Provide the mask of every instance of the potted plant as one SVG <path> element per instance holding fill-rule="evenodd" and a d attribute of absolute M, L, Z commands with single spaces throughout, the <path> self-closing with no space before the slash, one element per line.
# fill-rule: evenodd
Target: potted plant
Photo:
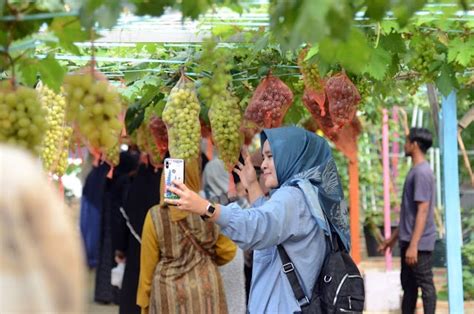
<path fill-rule="evenodd" d="M 384 235 L 383 212 L 379 210 L 368 210 L 365 212 L 364 227 L 364 237 L 365 235 L 367 253 L 369 257 L 382 256 L 385 254 L 378 252 L 378 246 L 385 240 Z M 397 244 L 393 247 L 392 256 L 400 256 L 400 252 Z M 393 233 L 397 227 L 392 225 L 391 228 L 391 232 Z"/>

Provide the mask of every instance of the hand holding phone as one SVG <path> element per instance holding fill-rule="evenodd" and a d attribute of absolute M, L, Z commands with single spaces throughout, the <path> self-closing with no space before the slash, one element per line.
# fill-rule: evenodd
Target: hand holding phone
<path fill-rule="evenodd" d="M 164 199 L 179 199 L 179 196 L 167 190 L 166 187 L 173 186 L 173 181 L 177 181 L 184 184 L 184 177 L 185 173 L 184 160 L 182 159 L 166 158 L 164 161 L 164 172 L 165 186 Z"/>

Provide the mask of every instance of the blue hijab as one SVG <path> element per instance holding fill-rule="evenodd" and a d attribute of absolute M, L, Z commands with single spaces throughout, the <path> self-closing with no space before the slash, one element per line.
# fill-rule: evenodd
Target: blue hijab
<path fill-rule="evenodd" d="M 330 228 L 328 222 L 320 210 L 324 211 L 326 215 L 347 251 L 350 251 L 350 237 L 347 206 L 344 200 L 343 192 L 335 163 L 329 146 L 326 140 L 315 134 L 297 127 L 280 127 L 282 128 L 264 129 L 261 133 L 261 145 L 268 139 L 272 153 L 278 180 L 280 187 L 287 186 L 296 186 L 303 191 L 307 203 L 320 227 L 324 230 L 326 234 L 330 234 Z"/>

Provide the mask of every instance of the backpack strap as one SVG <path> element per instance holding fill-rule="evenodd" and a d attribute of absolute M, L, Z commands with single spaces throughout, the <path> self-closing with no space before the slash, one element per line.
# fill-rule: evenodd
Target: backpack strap
<path fill-rule="evenodd" d="M 282 270 L 286 275 L 289 281 L 295 296 L 300 307 L 302 308 L 310 304 L 309 298 L 305 294 L 303 289 L 298 279 L 295 271 L 296 269 L 290 258 L 287 253 L 283 246 L 280 243 L 277 247 L 282 263 Z"/>

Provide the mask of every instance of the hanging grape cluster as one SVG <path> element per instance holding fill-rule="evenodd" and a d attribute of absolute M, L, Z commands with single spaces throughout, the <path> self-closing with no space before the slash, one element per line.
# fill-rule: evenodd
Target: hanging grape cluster
<path fill-rule="evenodd" d="M 357 106 L 360 100 L 360 96 L 356 87 L 344 73 L 340 73 L 332 76 L 326 81 L 325 90 L 327 96 L 329 112 L 331 119 L 336 128 L 340 128 L 353 119 L 357 110 Z"/>
<path fill-rule="evenodd" d="M 421 82 L 426 82 L 433 81 L 434 77 L 431 72 L 430 69 L 438 56 L 436 49 L 435 42 L 430 36 L 423 36 L 419 35 L 415 37 L 409 42 L 412 44 L 411 50 L 412 48 L 415 56 L 409 63 L 410 68 L 417 72 L 421 75 Z"/>
<path fill-rule="evenodd" d="M 278 78 L 270 74 L 263 79 L 256 89 L 245 112 L 244 117 L 247 121 L 254 122 L 257 126 L 265 128 L 273 128 L 281 126 L 283 119 L 293 100 L 293 93 L 287 85 Z"/>
<path fill-rule="evenodd" d="M 56 174 L 59 178 L 64 174 L 68 165 L 68 161 L 69 147 L 73 131 L 72 127 L 68 126 L 66 123 L 66 102 L 64 97 L 61 93 L 57 94 L 53 91 L 45 86 L 42 86 L 39 90 L 41 103 L 46 113 L 46 117 L 47 127 L 42 147 L 41 156 L 44 168 L 51 174 Z"/>
<path fill-rule="evenodd" d="M 306 87 L 311 89 L 314 91 L 322 91 L 324 87 L 324 82 L 321 78 L 320 74 L 319 69 L 316 63 L 310 63 L 309 61 L 305 61 L 308 52 L 308 48 L 304 48 L 300 53 L 298 57 L 298 65 L 300 69 L 301 75 L 302 73 L 304 83 Z"/>
<path fill-rule="evenodd" d="M 166 153 L 168 150 L 168 135 L 166 125 L 163 120 L 155 115 L 154 115 L 150 118 L 149 123 L 149 129 L 154 138 L 154 142 L 161 156 L 164 157 Z"/>
<path fill-rule="evenodd" d="M 298 65 L 303 78 L 304 85 L 306 90 L 308 90 L 308 93 L 306 93 L 306 97 L 312 97 L 314 100 L 308 101 L 312 104 L 315 104 L 319 106 L 319 111 L 322 117 L 326 115 L 325 103 L 326 101 L 326 94 L 324 90 L 325 82 L 320 75 L 319 69 L 316 63 L 311 63 L 305 59 L 307 55 L 309 47 L 305 47 L 307 48 L 302 49 L 298 57 Z"/>
<path fill-rule="evenodd" d="M 219 149 L 219 157 L 229 168 L 234 166 L 237 163 L 240 151 L 241 143 L 241 136 L 239 132 L 241 124 L 241 113 L 237 98 L 228 92 L 215 98 L 209 111 L 209 117 L 211 125 L 213 139 Z"/>
<path fill-rule="evenodd" d="M 67 76 L 64 81 L 67 98 L 68 108 L 68 120 L 75 122 L 81 135 L 86 139 L 91 148 L 103 152 L 105 152 L 117 144 L 122 128 L 122 124 L 119 119 L 119 115 L 121 111 L 121 102 L 118 93 L 109 85 L 107 81 L 98 81 L 91 75 L 81 74 Z"/>
<path fill-rule="evenodd" d="M 136 131 L 136 141 L 137 145 L 141 152 L 147 153 L 150 162 L 155 168 L 159 167 L 163 159 L 164 155 L 162 155 L 157 146 L 154 137 L 150 131 L 149 124 L 144 121 Z"/>
<path fill-rule="evenodd" d="M 105 159 L 110 165 L 114 166 L 114 167 L 118 165 L 120 161 L 120 152 L 121 150 L 119 141 L 117 141 L 112 147 L 108 148 L 106 152 L 105 153 Z"/>
<path fill-rule="evenodd" d="M 14 89 L 7 85 L 8 83 L 0 85 L 0 142 L 4 142 L 20 146 L 29 150 L 36 154 L 40 154 L 40 146 L 46 127 L 45 113 L 40 103 L 37 90 L 21 86 Z"/>
<path fill-rule="evenodd" d="M 239 104 L 239 99 L 232 94 L 229 90 L 229 86 L 232 78 L 229 72 L 232 66 L 228 63 L 229 57 L 224 50 L 216 49 L 215 43 L 204 43 L 204 51 L 202 55 L 201 61 L 206 64 L 207 63 L 212 70 L 212 77 L 203 79 L 199 92 L 201 97 L 210 108 L 208 114 L 211 126 L 213 140 L 217 147 L 219 152 L 219 157 L 226 165 L 230 170 L 238 161 L 243 137 L 240 132 L 240 128 L 242 123 L 242 115 Z"/>
<path fill-rule="evenodd" d="M 171 91 L 166 105 L 162 114 L 162 118 L 167 127 L 168 133 L 168 143 L 170 155 L 173 158 L 190 159 L 199 157 L 200 137 L 201 133 L 199 119 L 200 106 L 195 89 L 194 83 L 183 74 L 178 82 Z"/>

